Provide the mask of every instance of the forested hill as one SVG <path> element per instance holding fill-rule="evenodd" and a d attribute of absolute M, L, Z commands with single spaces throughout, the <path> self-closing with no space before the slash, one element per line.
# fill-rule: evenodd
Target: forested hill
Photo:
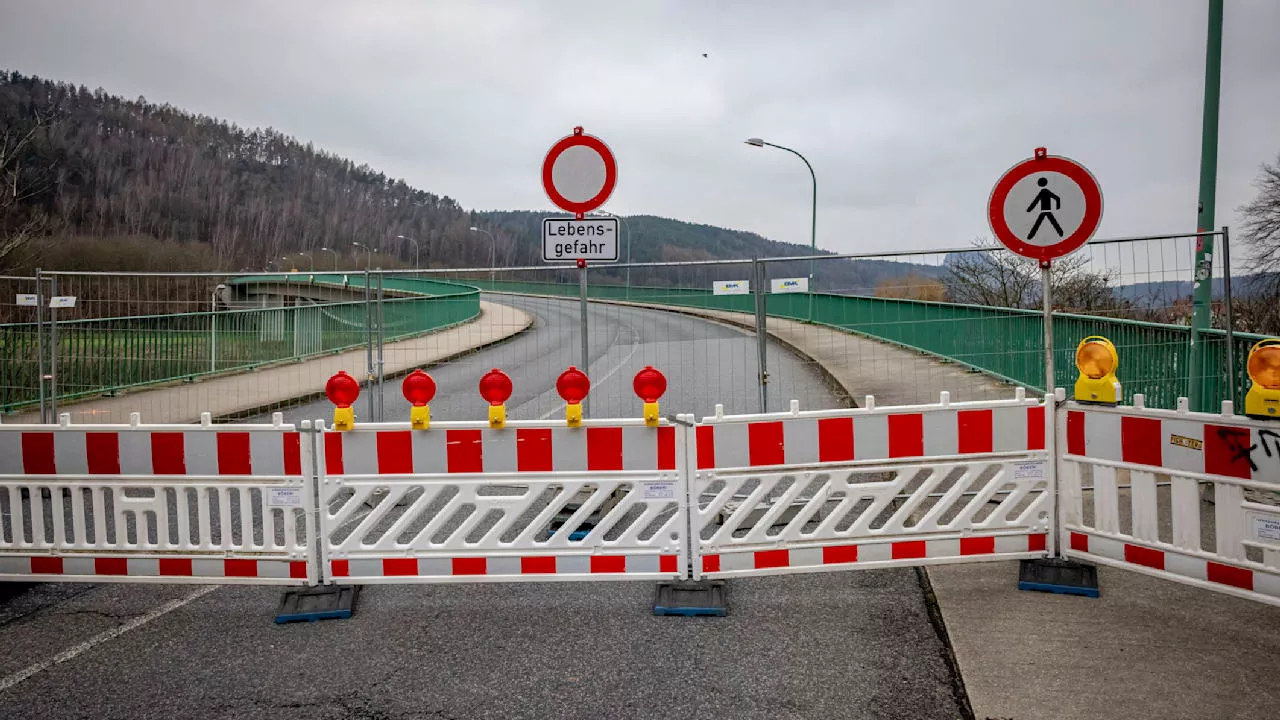
<path fill-rule="evenodd" d="M 358 263 L 352 242 L 378 247 L 382 266 L 409 266 L 415 261 L 415 245 L 399 236 L 417 239 L 418 263 L 430 267 L 476 267 L 489 265 L 489 237 L 469 230 L 474 225 L 494 232 L 498 266 L 540 264 L 540 212 L 467 212 L 450 198 L 423 191 L 273 130 L 251 129 L 143 99 L 129 100 L 88 88 L 0 71 L 0 174 L 6 192 L 0 194 L 0 273 L 32 269 L 209 270 L 265 269 L 268 260 L 281 267 L 280 256 L 310 250 L 320 265 L 331 259 L 319 249 L 334 248 L 352 265 Z M 808 254 L 808 247 L 771 241 L 755 234 L 649 216 L 627 217 L 624 231 L 637 262 L 752 258 Z M 818 278 L 824 288 L 872 287 L 882 278 L 901 277 L 910 271 L 933 276 L 933 269 L 899 263 L 843 262 L 818 263 Z M 632 279 L 666 285 L 678 281 L 659 272 L 648 272 Z M 773 273 L 802 275 L 805 262 Z"/>

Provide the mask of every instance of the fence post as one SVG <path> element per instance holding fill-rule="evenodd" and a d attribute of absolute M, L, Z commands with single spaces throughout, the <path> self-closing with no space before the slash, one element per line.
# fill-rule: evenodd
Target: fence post
<path fill-rule="evenodd" d="M 46 404 L 45 387 L 45 363 L 43 333 L 43 307 L 44 303 L 43 282 L 43 276 L 40 268 L 35 268 L 35 275 L 36 280 L 37 368 L 38 396 L 40 411 L 41 424 L 49 422 Z"/>
<path fill-rule="evenodd" d="M 752 282 L 755 304 L 755 324 L 757 340 L 759 400 L 759 413 L 767 413 L 767 390 L 768 376 L 767 353 L 767 300 L 764 290 L 766 272 L 764 264 L 756 256 L 752 260 L 753 277 Z"/>
<path fill-rule="evenodd" d="M 1233 305 L 1229 243 L 1229 232 L 1227 226 L 1222 226 L 1222 245 L 1224 272 L 1225 317 L 1226 366 L 1227 398 L 1231 401 L 1233 409 L 1239 406 L 1237 402 L 1237 385 L 1235 363 Z"/>
<path fill-rule="evenodd" d="M 383 275 L 380 271 L 377 277 L 377 303 L 375 308 L 377 333 L 377 352 L 376 356 L 377 378 L 377 415 L 376 419 L 380 422 L 384 420 L 385 401 L 384 392 L 384 348 L 385 340 L 384 317 L 384 298 Z"/>
<path fill-rule="evenodd" d="M 374 367 L 373 344 L 374 340 L 373 333 L 373 322 L 371 300 L 371 279 L 370 272 L 367 267 L 364 274 L 365 318 L 367 383 L 368 399 L 368 409 L 370 421 L 376 419 L 376 407 L 374 395 Z"/>
<path fill-rule="evenodd" d="M 57 282 L 57 276 L 50 276 L 50 329 L 49 333 L 50 341 L 49 397 L 50 413 L 50 421 L 57 421 L 57 408 L 58 390 L 57 386 L 58 366 L 57 308 L 52 305 L 52 298 L 57 296 L 58 291 Z"/>

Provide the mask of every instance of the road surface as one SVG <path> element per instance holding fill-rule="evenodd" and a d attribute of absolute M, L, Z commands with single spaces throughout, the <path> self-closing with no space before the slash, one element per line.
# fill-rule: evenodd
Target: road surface
<path fill-rule="evenodd" d="M 635 582 L 372 586 L 364 589 L 352 620 L 280 626 L 271 623 L 280 592 L 269 588 L 154 585 L 40 585 L 0 598 L 0 716 L 6 720 L 92 718 L 538 718 L 960 718 L 961 714 L 945 649 L 930 621 L 924 593 L 915 570 L 876 570 L 730 581 L 727 618 L 672 618 L 652 616 L 653 583 Z M 709 413 L 718 401 L 730 411 L 755 411 L 755 391 L 732 388 L 754 373 L 755 339 L 743 331 L 673 313 L 593 305 L 591 343 L 596 415 L 638 413 L 629 378 L 646 363 L 664 368 L 671 382 L 663 411 Z M 539 319 L 527 334 L 432 371 L 440 387 L 432 419 L 479 419 L 485 412 L 474 388 L 480 372 L 496 365 L 511 372 L 517 390 L 509 407 L 514 418 L 560 413 L 553 378 L 577 357 L 576 306 L 569 301 L 515 299 Z M 776 347 L 769 362 L 796 393 L 776 393 L 780 407 L 791 394 L 810 397 L 809 407 L 839 404 L 805 362 Z M 387 384 L 387 418 L 408 416 L 396 382 Z M 330 415 L 327 402 L 288 410 L 290 419 Z"/>

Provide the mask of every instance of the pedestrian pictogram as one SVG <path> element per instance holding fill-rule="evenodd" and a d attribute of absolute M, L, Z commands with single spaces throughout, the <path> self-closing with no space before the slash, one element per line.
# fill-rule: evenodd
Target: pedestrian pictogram
<path fill-rule="evenodd" d="M 1037 148 L 1033 158 L 1022 161 L 1006 172 L 996 184 L 989 199 L 988 218 L 993 232 L 998 240 L 1015 253 L 1047 262 L 1076 250 L 1091 238 L 1101 221 L 1103 205 L 1100 187 L 1090 172 L 1082 165 L 1065 157 L 1049 156 L 1044 148 Z"/>

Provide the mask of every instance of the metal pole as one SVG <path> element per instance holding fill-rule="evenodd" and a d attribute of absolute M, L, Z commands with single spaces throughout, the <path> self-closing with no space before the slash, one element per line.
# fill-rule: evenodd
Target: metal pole
<path fill-rule="evenodd" d="M 57 386 L 58 364 L 57 309 L 50 304 L 50 357 L 49 390 L 50 422 L 57 422 L 57 405 L 58 393 Z M 50 298 L 57 296 L 57 275 L 50 277 L 51 289 Z"/>
<path fill-rule="evenodd" d="M 626 299 L 630 301 L 631 281 L 631 269 L 632 255 L 631 251 L 632 245 L 632 235 L 629 231 L 624 220 L 620 217 L 618 218 L 627 238 L 626 251 L 626 261 L 628 265 L 626 269 L 626 278 L 625 282 L 626 286 Z"/>
<path fill-rule="evenodd" d="M 588 299 L 587 262 L 583 260 L 579 260 L 580 319 L 581 349 L 581 370 L 589 375 L 588 308 Z M 589 397 L 582 402 L 584 416 L 589 415 Z"/>
<path fill-rule="evenodd" d="M 210 348 L 210 372 L 216 372 L 216 356 L 217 318 L 216 314 L 217 302 L 217 295 L 218 291 L 214 289 L 211 300 Z"/>
<path fill-rule="evenodd" d="M 377 278 L 377 303 L 376 308 L 377 332 L 377 387 L 378 409 L 377 419 L 380 423 L 384 420 L 385 406 L 384 384 L 385 380 L 384 373 L 384 347 L 385 341 L 384 318 L 384 299 L 383 276 L 380 271 Z"/>
<path fill-rule="evenodd" d="M 1044 355 L 1046 378 L 1045 393 L 1053 394 L 1055 387 L 1054 360 L 1054 340 L 1052 320 L 1051 273 L 1049 261 L 1043 261 L 1041 265 L 1043 310 L 1044 344 Z"/>
<path fill-rule="evenodd" d="M 44 300 L 42 271 L 37 267 L 35 271 L 36 286 L 37 361 L 38 379 L 38 396 L 40 408 L 41 423 L 49 422 L 47 413 L 45 387 L 45 362 L 43 336 L 43 310 Z"/>
<path fill-rule="evenodd" d="M 1229 244 L 1229 231 L 1227 226 L 1222 226 L 1222 248 L 1224 271 L 1225 319 L 1225 333 L 1227 372 L 1227 395 L 1233 406 L 1233 412 L 1236 412 L 1237 388 L 1234 346 L 1234 336 L 1233 301 Z"/>
<path fill-rule="evenodd" d="M 767 413 L 767 385 L 768 381 L 767 358 L 767 344 L 766 305 L 767 299 L 764 292 L 765 277 L 766 273 L 764 264 L 760 262 L 758 258 L 752 258 L 753 276 L 752 283 L 755 302 L 755 325 L 757 340 L 758 366 L 759 413 Z"/>
<path fill-rule="evenodd" d="M 1223 0 L 1210 0 L 1208 16 L 1199 187 L 1197 230 L 1208 231 L 1213 228 L 1215 211 L 1219 100 L 1221 67 Z M 1210 410 L 1204 405 L 1203 358 L 1204 350 L 1200 335 L 1211 323 L 1211 299 L 1212 290 L 1211 273 L 1213 246 L 1213 236 L 1199 236 L 1197 242 L 1193 291 L 1194 307 L 1190 337 L 1188 370 L 1189 398 L 1192 410 Z"/>
<path fill-rule="evenodd" d="M 372 420 L 376 419 L 376 408 L 374 396 L 374 363 L 371 294 L 371 285 L 370 270 L 366 268 L 364 276 L 366 351 L 368 407 L 369 417 Z"/>

